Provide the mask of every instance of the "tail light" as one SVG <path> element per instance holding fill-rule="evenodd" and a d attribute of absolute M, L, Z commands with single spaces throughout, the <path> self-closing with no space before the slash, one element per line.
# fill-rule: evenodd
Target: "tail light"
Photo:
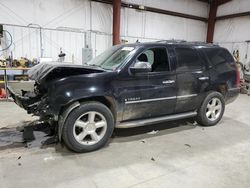
<path fill-rule="evenodd" d="M 236 87 L 239 88 L 240 88 L 240 71 L 237 63 L 235 63 L 236 79 Z"/>

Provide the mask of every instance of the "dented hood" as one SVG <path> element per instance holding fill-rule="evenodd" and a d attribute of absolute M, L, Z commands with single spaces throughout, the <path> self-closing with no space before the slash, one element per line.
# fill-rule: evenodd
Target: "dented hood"
<path fill-rule="evenodd" d="M 68 77 L 66 76 L 85 74 L 94 73 L 103 72 L 104 70 L 98 68 L 87 66 L 80 65 L 68 64 L 57 62 L 51 62 L 47 63 L 43 62 L 45 63 L 41 63 L 31 68 L 28 72 L 29 77 L 31 80 L 35 80 L 36 82 L 40 83 L 46 78 L 51 77 L 52 79 L 57 78 Z"/>

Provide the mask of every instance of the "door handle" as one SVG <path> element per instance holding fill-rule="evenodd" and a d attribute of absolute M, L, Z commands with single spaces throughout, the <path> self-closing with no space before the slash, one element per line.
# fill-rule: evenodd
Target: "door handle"
<path fill-rule="evenodd" d="M 164 84 L 168 84 L 175 83 L 175 80 L 166 80 L 161 82 Z"/>
<path fill-rule="evenodd" d="M 202 80 L 209 80 L 209 77 L 200 77 L 197 79 Z"/>

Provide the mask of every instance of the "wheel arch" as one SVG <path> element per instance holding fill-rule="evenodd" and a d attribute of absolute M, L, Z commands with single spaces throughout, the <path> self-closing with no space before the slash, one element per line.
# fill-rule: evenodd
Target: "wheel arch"
<path fill-rule="evenodd" d="M 226 94 L 228 90 L 228 88 L 226 84 L 220 84 L 222 85 L 218 85 L 218 86 L 214 88 L 214 90 L 222 94 L 225 99 Z"/>
<path fill-rule="evenodd" d="M 219 84 L 220 83 L 212 85 L 207 89 L 207 93 L 206 91 L 207 94 L 211 92 L 218 92 L 225 98 L 228 91 L 228 84 L 226 83 L 221 83 Z"/>
<path fill-rule="evenodd" d="M 115 122 L 116 122 L 117 115 L 116 110 L 117 109 L 115 101 L 113 97 L 107 96 L 96 96 L 94 97 L 87 97 L 75 100 L 76 101 L 71 101 L 69 104 L 62 106 L 59 113 L 58 126 L 58 138 L 61 142 L 62 132 L 62 131 L 65 121 L 70 113 L 76 108 L 78 108 L 82 103 L 87 102 L 99 102 L 103 104 L 109 108 L 113 115 Z"/>

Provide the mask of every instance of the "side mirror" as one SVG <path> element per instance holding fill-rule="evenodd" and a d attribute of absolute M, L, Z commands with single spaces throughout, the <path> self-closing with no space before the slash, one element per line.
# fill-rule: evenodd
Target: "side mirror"
<path fill-rule="evenodd" d="M 151 64 L 149 62 L 145 62 L 139 61 L 135 63 L 133 67 L 130 67 L 130 71 L 132 74 L 141 73 L 151 72 L 152 70 Z"/>

